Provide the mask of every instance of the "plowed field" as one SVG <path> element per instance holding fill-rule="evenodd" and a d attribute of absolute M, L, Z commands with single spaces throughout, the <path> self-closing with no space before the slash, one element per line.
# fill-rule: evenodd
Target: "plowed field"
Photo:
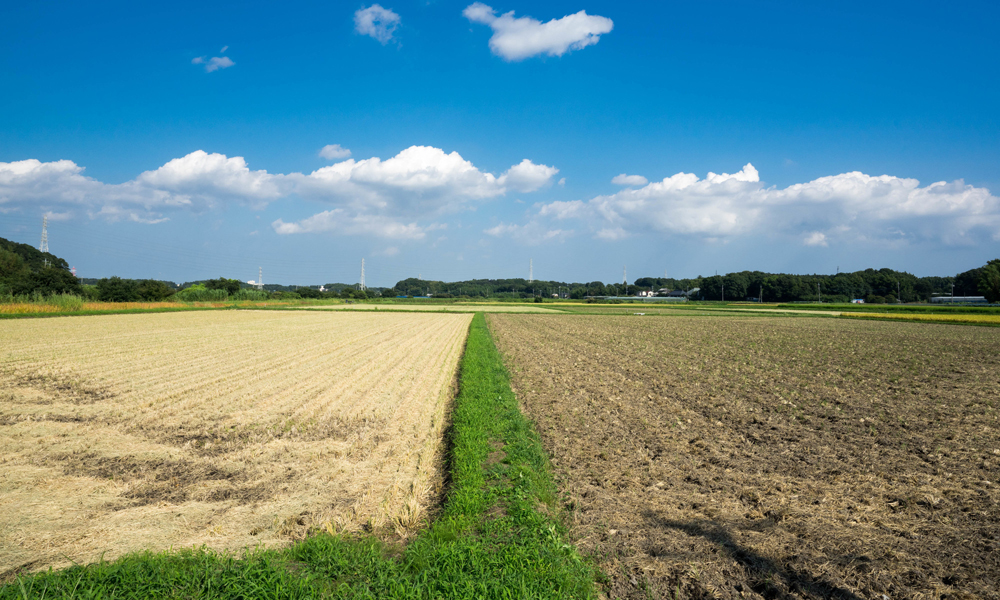
<path fill-rule="evenodd" d="M 60 318 L 0 322 L 0 578 L 17 571 L 113 558 L 127 551 L 201 545 L 222 549 L 278 544 L 301 537 L 312 526 L 338 531 L 363 529 L 404 536 L 421 522 L 440 491 L 442 435 L 456 371 L 471 315 L 215 311 L 205 312 Z"/>
<path fill-rule="evenodd" d="M 572 514 L 573 534 L 583 553 L 594 556 L 611 579 L 606 584 L 611 597 L 660 598 L 1000 598 L 1000 336 L 994 328 L 826 319 L 489 315 L 488 320 L 509 367 L 522 406 L 537 425 Z"/>

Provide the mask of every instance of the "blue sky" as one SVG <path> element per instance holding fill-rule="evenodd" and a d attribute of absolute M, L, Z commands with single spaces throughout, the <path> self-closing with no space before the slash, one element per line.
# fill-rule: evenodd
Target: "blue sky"
<path fill-rule="evenodd" d="M 50 214 L 50 248 L 87 276 L 155 277 L 179 281 L 221 276 L 252 280 L 263 266 L 265 283 L 356 282 L 363 257 L 369 285 L 389 285 L 408 276 L 447 280 L 525 276 L 531 258 L 536 278 L 587 281 L 650 275 L 688 277 L 748 269 L 806 273 L 888 266 L 922 275 L 955 274 L 1000 256 L 1000 52 L 998 3 L 746 2 L 417 2 L 403 0 L 372 3 L 174 3 L 151 8 L 142 3 L 31 3 L 5 8 L 0 25 L 0 236 L 37 246 L 42 214 Z"/>

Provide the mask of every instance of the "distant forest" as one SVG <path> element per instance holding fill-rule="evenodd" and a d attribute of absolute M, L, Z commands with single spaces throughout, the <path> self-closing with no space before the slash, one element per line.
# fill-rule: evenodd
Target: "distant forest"
<path fill-rule="evenodd" d="M 698 290 L 691 299 L 716 300 L 741 300 L 761 298 L 765 302 L 815 301 L 820 297 L 827 302 L 846 302 L 852 299 L 894 302 L 898 299 L 903 302 L 925 301 L 936 295 L 951 295 L 953 283 L 955 296 L 982 296 L 979 286 L 985 266 L 948 277 L 917 277 L 909 273 L 885 269 L 823 275 L 770 274 L 758 271 L 748 271 L 688 279 L 641 277 L 629 284 L 593 282 L 585 283 L 514 279 L 483 279 L 455 282 L 428 281 L 410 278 L 399 282 L 384 295 L 456 297 L 520 298 L 557 295 L 577 299 L 598 296 L 634 296 L 643 291 Z"/>
<path fill-rule="evenodd" d="M 517 299 L 557 296 L 576 299 L 613 296 L 634 296 L 643 291 L 661 292 L 698 290 L 690 298 L 705 300 L 734 300 L 761 299 L 765 302 L 815 301 L 820 298 L 825 302 L 845 302 L 856 298 L 871 302 L 924 302 L 937 295 L 973 296 L 986 295 L 991 302 L 1000 301 L 1000 258 L 981 267 L 951 276 L 917 277 L 909 273 L 885 269 L 823 275 L 770 274 L 758 271 L 748 271 L 687 279 L 640 277 L 628 285 L 595 281 L 587 283 L 513 279 L 481 279 L 453 282 L 431 281 L 413 278 L 404 279 L 391 288 L 369 288 L 363 292 L 354 284 L 327 283 L 321 293 L 319 285 L 303 286 L 264 284 L 264 291 L 274 296 L 313 298 L 336 297 L 357 298 L 417 296 Z M 116 277 L 101 279 L 79 279 L 72 275 L 65 260 L 27 245 L 0 238 L 0 297 L 32 295 L 77 294 L 95 299 L 118 300 L 126 298 L 149 300 L 163 300 L 184 289 L 199 288 L 228 290 L 229 296 L 253 286 L 239 280 L 222 278 L 177 284 L 169 281 L 120 279 Z"/>

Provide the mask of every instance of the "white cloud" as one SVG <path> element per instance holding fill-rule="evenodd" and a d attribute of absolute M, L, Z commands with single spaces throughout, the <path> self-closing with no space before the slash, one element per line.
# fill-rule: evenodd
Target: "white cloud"
<path fill-rule="evenodd" d="M 216 153 L 211 154 L 198 150 L 183 157 L 171 160 L 158 169 L 141 173 L 135 182 L 150 192 L 167 192 L 183 203 L 197 202 L 200 206 L 209 207 L 221 201 L 230 200 L 242 201 L 258 208 L 289 193 L 293 184 L 285 175 L 273 175 L 264 170 L 251 171 L 242 157 L 229 157 Z"/>
<path fill-rule="evenodd" d="M 874 176 L 854 172 L 825 177 L 780 189 L 761 184 L 757 170 L 750 163 L 737 173 L 708 174 L 703 180 L 692 174 L 680 173 L 645 186 L 587 200 L 561 201 L 540 205 L 532 220 L 577 221 L 585 223 L 596 238 L 611 240 L 639 234 L 696 236 L 722 240 L 742 236 L 791 236 L 810 246 L 826 246 L 863 240 L 902 243 L 936 240 L 949 244 L 967 244 L 984 239 L 1000 240 L 1000 200 L 987 189 L 967 185 L 963 181 L 939 182 L 921 186 L 919 181 L 886 175 Z"/>
<path fill-rule="evenodd" d="M 393 34 L 400 22 L 400 16 L 396 13 L 377 4 L 373 4 L 369 7 L 357 10 L 354 15 L 355 29 L 357 33 L 370 36 L 384 45 L 392 40 Z"/>
<path fill-rule="evenodd" d="M 645 186 L 649 181 L 644 177 L 639 175 L 628 175 L 623 173 L 616 176 L 612 180 L 613 184 L 624 186 Z"/>
<path fill-rule="evenodd" d="M 413 146 L 384 161 L 377 157 L 361 160 L 350 159 L 307 173 L 270 173 L 265 170 L 251 170 L 243 157 L 233 157 L 199 150 L 138 175 L 135 179 L 119 184 L 107 184 L 83 175 L 84 168 L 68 160 L 43 163 L 34 159 L 0 164 L 0 213 L 30 208 L 46 211 L 60 219 L 78 209 L 103 220 L 157 223 L 169 219 L 168 212 L 184 210 L 200 213 L 235 203 L 259 210 L 275 200 L 296 197 L 329 205 L 328 209 L 300 221 L 275 220 L 271 227 L 279 234 L 330 232 L 352 235 L 373 235 L 390 239 L 422 240 L 428 231 L 446 228 L 446 224 L 436 222 L 439 216 L 471 209 L 510 191 L 529 192 L 548 185 L 559 169 L 523 160 L 499 176 L 480 170 L 456 152 L 447 153 L 435 147 Z"/>
<path fill-rule="evenodd" d="M 341 147 L 341 144 L 331 144 L 323 147 L 319 152 L 319 156 L 326 159 L 331 160 L 346 158 L 350 157 L 352 153 L 349 149 Z"/>
<path fill-rule="evenodd" d="M 203 64 L 206 72 L 213 72 L 217 70 L 226 68 L 236 65 L 229 57 L 221 56 L 223 57 L 213 57 L 209 58 L 205 57 L 197 57 L 191 60 L 192 64 Z"/>
<path fill-rule="evenodd" d="M 421 240 L 425 238 L 427 229 L 420 227 L 415 223 L 401 223 L 390 218 L 373 215 L 352 215 L 343 209 L 335 209 L 317 214 L 296 223 L 287 223 L 280 219 L 272 223 L 274 230 L 280 234 L 311 233 L 329 232 L 352 235 L 372 235 L 384 238 L 402 240 Z"/>
<path fill-rule="evenodd" d="M 500 238 L 511 238 L 529 245 L 533 245 L 552 240 L 563 240 L 573 233 L 572 230 L 554 229 L 547 229 L 537 222 L 530 222 L 524 225 L 510 224 L 502 222 L 497 225 L 484 231 L 487 235 Z"/>
<path fill-rule="evenodd" d="M 521 163 L 512 167 L 498 179 L 499 183 L 520 192 L 531 192 L 550 185 L 553 177 L 560 171 L 556 168 L 532 163 L 529 159 L 523 159 Z"/>
<path fill-rule="evenodd" d="M 622 227 L 615 227 L 611 228 L 604 228 L 599 230 L 594 234 L 597 238 L 609 241 L 615 241 L 629 237 L 629 233 Z"/>
<path fill-rule="evenodd" d="M 526 159 L 498 177 L 480 170 L 456 152 L 446 153 L 441 149 L 425 146 L 413 146 L 384 161 L 377 157 L 361 160 L 350 159 L 317 170 L 301 179 L 296 192 L 305 197 L 346 204 L 359 210 L 392 211 L 396 214 L 416 216 L 448 212 L 472 206 L 477 202 L 503 195 L 509 189 L 520 191 L 532 191 L 544 186 L 558 170 L 545 165 L 536 165 Z"/>
<path fill-rule="evenodd" d="M 61 222 L 68 221 L 73 217 L 72 211 L 60 212 L 47 211 L 45 214 L 49 221 L 57 222 Z"/>
<path fill-rule="evenodd" d="M 821 246 L 825 247 L 829 245 L 826 240 L 826 235 L 821 232 L 815 231 L 808 234 L 805 239 L 803 243 L 809 246 Z"/>
<path fill-rule="evenodd" d="M 558 185 L 561 186 L 565 186 L 566 182 L 566 178 L 564 177 L 558 181 Z"/>
<path fill-rule="evenodd" d="M 541 54 L 560 56 L 571 50 L 577 50 L 597 43 L 601 35 L 612 31 L 613 23 L 609 18 L 587 14 L 582 11 L 543 23 L 531 17 L 515 18 L 513 10 L 498 17 L 493 8 L 480 2 L 476 2 L 463 10 L 463 15 L 472 22 L 488 25 L 495 32 L 488 43 L 493 53 L 509 61 L 517 61 Z"/>

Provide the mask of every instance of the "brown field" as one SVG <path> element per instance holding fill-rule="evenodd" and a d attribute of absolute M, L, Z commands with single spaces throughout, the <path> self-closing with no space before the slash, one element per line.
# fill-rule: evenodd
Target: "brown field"
<path fill-rule="evenodd" d="M 767 317 L 724 318 L 492 315 L 488 319 L 526 413 L 535 421 L 571 511 L 572 535 L 583 552 L 595 558 L 608 576 L 609 597 L 666 598 L 1000 598 L 1000 337 L 996 329 L 932 324 Z"/>
<path fill-rule="evenodd" d="M 224 550 L 285 543 L 318 526 L 333 531 L 364 529 L 392 536 L 405 536 L 422 522 L 440 493 L 442 435 L 459 360 L 470 319 L 470 315 L 366 314 L 254 311 L 198 312 L 0 321 L 0 581 L 18 572 L 114 557 L 129 551 L 202 545 Z"/>

